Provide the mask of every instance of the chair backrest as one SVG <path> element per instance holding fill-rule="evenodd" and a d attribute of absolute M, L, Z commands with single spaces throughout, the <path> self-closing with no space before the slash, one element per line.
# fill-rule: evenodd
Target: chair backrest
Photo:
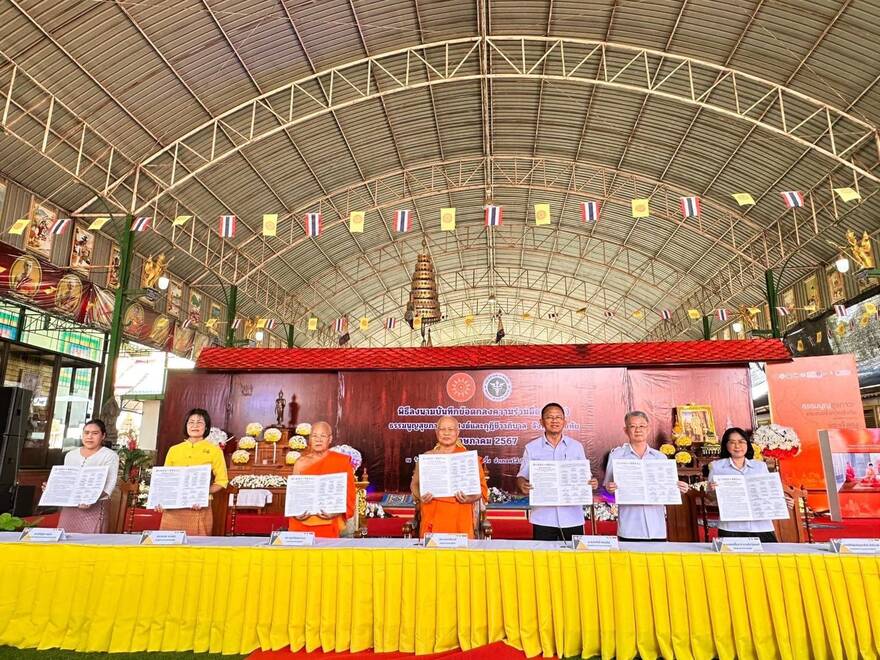
<path fill-rule="evenodd" d="M 793 505 L 790 509 L 790 515 L 788 519 L 774 520 L 774 527 L 778 541 L 785 543 L 812 543 L 812 530 L 810 526 L 810 513 L 807 503 L 807 493 L 805 489 L 793 486 L 784 486 L 783 489 L 786 496 L 791 499 Z"/>

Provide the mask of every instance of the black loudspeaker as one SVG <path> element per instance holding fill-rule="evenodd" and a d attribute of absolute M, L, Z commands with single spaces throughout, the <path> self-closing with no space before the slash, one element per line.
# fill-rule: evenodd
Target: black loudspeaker
<path fill-rule="evenodd" d="M 15 516 L 22 517 L 32 516 L 34 512 L 34 502 L 36 495 L 36 486 L 31 485 L 27 486 L 5 486 L 0 486 L 0 513 L 4 513 L 8 512 Z"/>
<path fill-rule="evenodd" d="M 15 485 L 21 450 L 29 433 L 30 427 L 32 392 L 26 389 L 17 387 L 1 387 L 0 392 L 0 491 Z"/>

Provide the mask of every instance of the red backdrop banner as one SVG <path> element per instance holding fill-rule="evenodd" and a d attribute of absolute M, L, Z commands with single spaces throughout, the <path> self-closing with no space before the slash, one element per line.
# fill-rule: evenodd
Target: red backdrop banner
<path fill-rule="evenodd" d="M 794 428 L 801 440 L 802 450 L 800 455 L 782 462 L 782 478 L 787 484 L 806 487 L 810 492 L 810 505 L 816 508 L 827 507 L 828 501 L 819 443 L 818 431 L 822 429 L 865 429 L 865 422 L 860 393 L 856 363 L 853 354 L 796 358 L 791 362 L 766 365 L 771 419 L 775 423 Z"/>

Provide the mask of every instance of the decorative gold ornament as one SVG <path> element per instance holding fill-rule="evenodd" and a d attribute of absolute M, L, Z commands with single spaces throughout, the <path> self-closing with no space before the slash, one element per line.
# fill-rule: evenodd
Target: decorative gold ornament
<path fill-rule="evenodd" d="M 859 242 L 854 231 L 849 229 L 846 235 L 849 246 L 850 252 L 855 262 L 859 265 L 860 269 L 874 269 L 874 260 L 871 248 L 871 240 L 866 230 Z"/>
<path fill-rule="evenodd" d="M 411 314 L 412 318 L 419 317 L 423 325 L 435 323 L 440 320 L 441 316 L 438 294 L 438 288 L 433 261 L 427 250 L 427 242 L 423 239 L 422 248 L 418 255 L 411 282 L 411 290 L 406 314 Z"/>
<path fill-rule="evenodd" d="M 155 261 L 152 255 L 149 256 L 144 266 L 143 273 L 143 288 L 156 288 L 159 278 L 164 275 L 167 267 L 167 260 L 165 254 L 159 254 Z"/>

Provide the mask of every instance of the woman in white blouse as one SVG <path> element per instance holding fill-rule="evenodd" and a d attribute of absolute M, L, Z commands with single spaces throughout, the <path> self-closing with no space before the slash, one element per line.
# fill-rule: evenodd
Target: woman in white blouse
<path fill-rule="evenodd" d="M 58 526 L 67 532 L 86 533 L 107 533 L 110 521 L 110 498 L 117 484 L 118 478 L 119 458 L 116 452 L 104 445 L 106 437 L 106 427 L 103 421 L 95 418 L 85 423 L 82 435 L 82 446 L 67 453 L 64 462 L 64 466 L 89 467 L 108 466 L 107 478 L 101 497 L 93 504 L 83 504 L 78 507 L 62 507 Z"/>

